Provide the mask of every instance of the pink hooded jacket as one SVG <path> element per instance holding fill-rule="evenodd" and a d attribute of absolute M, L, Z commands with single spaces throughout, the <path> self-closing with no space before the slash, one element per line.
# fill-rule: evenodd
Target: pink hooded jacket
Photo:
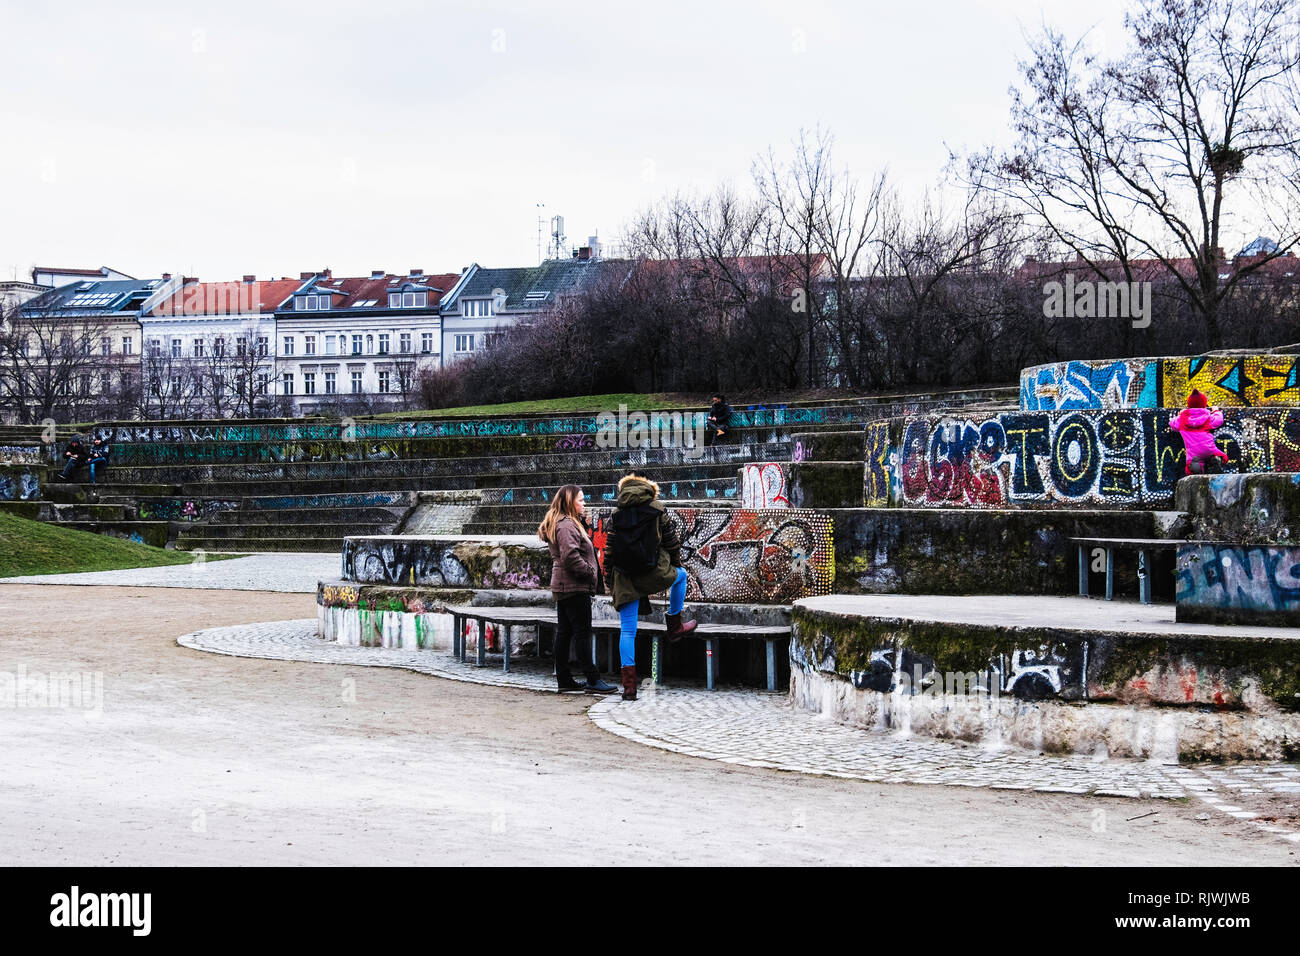
<path fill-rule="evenodd" d="M 1171 423 L 1171 427 L 1180 433 L 1184 441 L 1188 463 L 1197 458 L 1219 457 L 1226 461 L 1228 456 L 1216 446 L 1213 430 L 1223 425 L 1224 421 L 1222 413 L 1216 410 L 1192 407 L 1183 409 Z"/>

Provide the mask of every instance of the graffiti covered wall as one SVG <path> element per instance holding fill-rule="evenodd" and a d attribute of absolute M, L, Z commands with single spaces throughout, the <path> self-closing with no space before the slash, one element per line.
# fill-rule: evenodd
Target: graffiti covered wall
<path fill-rule="evenodd" d="M 880 488 L 887 479 L 890 484 L 889 503 L 909 507 L 955 506 L 972 507 L 1002 507 L 1023 504 L 1105 507 L 1162 507 L 1170 504 L 1176 481 L 1184 475 L 1184 451 L 1181 438 L 1169 426 L 1171 410 L 1131 410 L 1110 412 L 1003 413 L 979 419 L 921 418 L 890 422 L 890 447 L 887 466 L 877 449 L 868 463 L 867 499 L 881 504 Z M 1267 471 L 1300 471 L 1300 410 L 1227 409 L 1224 426 L 1216 431 L 1217 444 L 1229 455 L 1228 470 Z"/>
<path fill-rule="evenodd" d="M 35 470 L 29 467 L 20 465 L 0 465 L 0 500 L 28 501 L 40 498 L 41 470 Z"/>
<path fill-rule="evenodd" d="M 1300 407 L 1296 356 L 1255 354 L 1251 355 L 1095 361 L 1074 361 L 1027 368 L 1021 372 L 1020 408 L 1024 411 L 1045 411 L 1090 409 L 1183 408 L 1193 388 L 1207 395 L 1210 404 L 1225 407 Z"/>
<path fill-rule="evenodd" d="M 746 464 L 741 471 L 742 507 L 749 509 L 780 508 L 790 508 L 790 503 L 787 493 L 787 475 L 785 467 L 779 462 Z"/>
<path fill-rule="evenodd" d="M 682 541 L 682 560 L 688 574 L 688 600 L 727 603 L 789 603 L 797 598 L 831 593 L 834 575 L 834 550 L 830 517 L 817 512 L 795 509 L 750 510 L 670 509 L 669 515 Z M 402 535 L 346 538 L 342 554 L 343 576 L 346 582 L 488 589 L 548 589 L 551 566 L 549 550 L 537 538 L 523 535 L 487 539 Z M 591 514 L 595 523 L 594 544 L 603 552 L 605 515 Z"/>
<path fill-rule="evenodd" d="M 1300 547 L 1199 543 L 1180 546 L 1178 550 L 1176 578 L 1177 620 L 1230 624 L 1249 623 L 1295 626 L 1300 623 Z"/>

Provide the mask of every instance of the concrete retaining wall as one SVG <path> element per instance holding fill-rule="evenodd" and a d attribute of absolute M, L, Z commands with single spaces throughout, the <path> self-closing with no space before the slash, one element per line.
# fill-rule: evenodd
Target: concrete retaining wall
<path fill-rule="evenodd" d="M 1182 439 L 1168 426 L 1173 414 L 1168 410 L 1086 411 L 1016 412 L 969 418 L 934 416 L 899 419 L 868 424 L 863 498 L 869 505 L 982 508 L 1016 507 L 1170 508 L 1175 485 L 1185 475 Z M 1227 409 L 1216 438 L 1229 457 L 1229 469 L 1255 472 L 1300 471 L 1300 409 Z"/>
<path fill-rule="evenodd" d="M 1207 395 L 1210 404 L 1226 407 L 1300 406 L 1300 390 L 1297 386 L 1297 356 L 1257 354 L 1075 361 L 1025 368 L 1021 373 L 1020 409 L 1030 411 L 1086 409 L 1183 408 L 1193 388 Z"/>
<path fill-rule="evenodd" d="M 1300 752 L 1300 641 L 1251 637 L 1161 635 L 1069 630 L 1068 622 L 1045 622 L 1042 627 L 997 627 L 869 617 L 828 612 L 801 602 L 794 607 L 791 649 L 792 697 L 796 705 L 863 728 L 892 729 L 995 745 L 1011 744 L 1043 750 L 1171 759 L 1296 759 Z"/>

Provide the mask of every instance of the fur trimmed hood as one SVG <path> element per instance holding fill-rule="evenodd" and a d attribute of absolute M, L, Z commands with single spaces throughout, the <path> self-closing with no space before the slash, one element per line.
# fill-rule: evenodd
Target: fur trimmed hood
<path fill-rule="evenodd" d="M 633 475 L 626 475 L 618 482 L 616 499 L 619 507 L 628 507 L 648 503 L 658 498 L 660 489 L 656 483 L 648 479 Z"/>

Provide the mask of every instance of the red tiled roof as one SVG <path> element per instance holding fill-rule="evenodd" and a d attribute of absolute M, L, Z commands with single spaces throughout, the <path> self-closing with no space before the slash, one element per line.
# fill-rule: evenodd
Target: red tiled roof
<path fill-rule="evenodd" d="M 414 276 L 387 274 L 380 277 L 332 277 L 318 276 L 312 287 L 316 295 L 322 292 L 333 293 L 332 304 L 334 309 L 351 309 L 355 303 L 374 300 L 377 308 L 388 308 L 388 292 L 411 286 L 430 290 L 429 306 L 434 307 L 439 303 L 441 295 L 449 291 L 459 277 L 457 273 Z M 295 289 L 303 284 L 295 283 Z"/>
<path fill-rule="evenodd" d="M 271 313 L 303 283 L 294 278 L 248 283 L 235 281 L 229 282 L 191 282 L 156 305 L 149 314 L 156 316 L 189 315 L 209 315 Z"/>

